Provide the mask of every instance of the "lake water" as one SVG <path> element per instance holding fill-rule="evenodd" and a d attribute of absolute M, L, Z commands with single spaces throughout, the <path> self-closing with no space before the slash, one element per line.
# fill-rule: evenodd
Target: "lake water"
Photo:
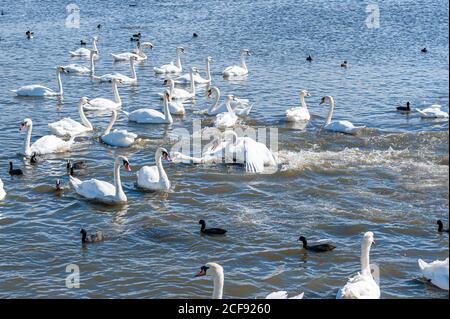
<path fill-rule="evenodd" d="M 448 293 L 422 282 L 416 259 L 431 261 L 448 257 L 448 235 L 437 234 L 436 220 L 441 218 L 448 227 L 449 190 L 448 121 L 422 120 L 415 111 L 408 115 L 397 113 L 394 108 L 411 100 L 413 108 L 439 104 L 449 112 L 448 1 L 379 1 L 380 28 L 367 28 L 366 2 L 356 1 L 205 1 L 145 2 L 119 1 L 76 1 L 80 9 L 80 29 L 65 28 L 66 4 L 52 1 L 0 1 L 0 25 L 0 175 L 8 195 L 0 204 L 0 297 L 113 298 L 210 298 L 213 282 L 192 277 L 206 261 L 216 261 L 225 268 L 224 298 L 261 298 L 273 291 L 305 292 L 305 298 L 334 298 L 338 289 L 359 269 L 360 242 L 364 231 L 374 231 L 376 244 L 371 251 L 371 261 L 380 268 L 381 298 L 448 298 Z M 136 45 L 128 40 L 137 31 L 156 46 L 146 62 L 137 65 L 138 85 L 119 87 L 125 111 L 145 107 L 160 108 L 158 93 L 163 90 L 162 79 L 154 75 L 152 68 L 175 60 L 175 46 L 184 46 L 183 65 L 204 68 L 204 57 L 213 56 L 212 81 L 225 93 L 252 100 L 253 111 L 240 125 L 245 127 L 278 129 L 278 151 L 283 163 L 276 174 L 246 175 L 241 167 L 164 164 L 173 187 L 169 193 L 142 193 L 132 188 L 137 168 L 153 163 L 156 146 L 172 147 L 174 128 L 192 128 L 192 120 L 204 119 L 203 126 L 213 125 L 211 119 L 197 113 L 211 103 L 201 91 L 194 105 L 188 104 L 185 118 L 176 118 L 173 126 L 132 124 L 121 114 L 116 126 L 139 134 L 138 143 L 123 149 L 109 147 L 90 137 L 82 139 L 71 153 L 48 156 L 34 167 L 15 154 L 22 148 L 24 135 L 17 132 L 25 116 L 34 119 L 33 140 L 50 133 L 46 124 L 68 116 L 78 120 L 76 108 L 79 97 L 112 97 L 110 85 L 93 83 L 89 77 L 63 76 L 64 100 L 19 98 L 9 91 L 34 82 L 56 88 L 54 66 L 86 61 L 69 58 L 69 50 L 78 49 L 81 38 L 90 44 L 92 35 L 99 35 L 100 60 L 96 64 L 97 75 L 115 71 L 129 74 L 129 63 L 113 63 L 110 53 L 128 52 Z M 70 190 L 58 197 L 53 190 L 57 177 L 68 186 L 65 164 L 68 158 L 88 160 L 88 168 L 80 179 L 97 178 L 112 182 L 112 158 L 119 154 L 128 156 L 134 172 L 121 172 L 129 203 L 111 207 L 87 202 Z M 332 95 L 336 102 L 334 119 L 346 119 L 368 127 L 355 137 L 321 131 L 328 107 L 318 105 L 323 95 Z M 313 118 L 305 128 L 289 126 L 284 119 L 285 110 L 298 104 L 298 92 L 305 88 L 312 94 L 306 100 Z M 238 63 L 241 48 L 249 48 L 254 54 L 246 59 L 250 72 L 246 81 L 225 81 L 220 74 L 224 67 Z M 311 240 L 330 239 L 338 248 L 325 254 L 305 253 L 297 241 L 301 234 Z M 104 231 L 109 239 L 100 244 L 81 246 L 79 228 Z M 198 219 L 206 219 L 208 226 L 227 228 L 227 236 L 216 238 L 200 236 Z M 67 264 L 79 265 L 81 289 L 67 289 L 65 284 Z M 108 124 L 109 115 L 87 115 L 99 132 Z M 9 177 L 8 161 L 25 170 L 24 177 Z M 28 29 L 34 30 L 34 40 L 24 37 Z M 312 64 L 304 60 L 310 51 L 314 57 Z M 347 69 L 339 67 L 344 59 L 350 64 Z M 428 47 L 429 53 L 421 53 L 420 48 Z"/>

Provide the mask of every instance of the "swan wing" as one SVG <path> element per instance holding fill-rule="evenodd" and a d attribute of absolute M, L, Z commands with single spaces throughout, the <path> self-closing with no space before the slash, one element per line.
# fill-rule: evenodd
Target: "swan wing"
<path fill-rule="evenodd" d="M 47 87 L 40 85 L 26 85 L 28 86 L 23 86 L 16 90 L 12 90 L 18 95 L 29 96 L 40 96 L 53 95 L 57 93 L 53 91 L 53 90 Z"/>
<path fill-rule="evenodd" d="M 154 189 L 158 188 L 157 185 L 159 185 L 160 179 L 159 173 L 157 167 L 155 166 L 143 166 L 137 173 L 137 182 L 138 186 L 145 188 Z"/>
<path fill-rule="evenodd" d="M 137 134 L 131 133 L 125 130 L 116 130 L 118 129 L 114 130 L 114 131 L 102 136 L 102 141 L 107 144 L 112 145 L 110 146 L 126 147 L 134 143 L 135 138 L 137 138 Z"/>
<path fill-rule="evenodd" d="M 74 51 L 70 51 L 70 54 L 73 56 L 90 56 L 91 52 L 89 49 L 84 48 L 80 48 Z"/>
<path fill-rule="evenodd" d="M 65 141 L 58 137 L 54 135 L 47 135 L 40 138 L 31 145 L 31 150 L 37 154 L 46 154 L 64 152 L 70 150 L 71 142 Z"/>
<path fill-rule="evenodd" d="M 380 299 L 380 290 L 378 286 L 371 276 L 363 275 L 359 274 L 354 277 L 349 279 L 347 283 L 338 293 L 336 297 L 338 299 Z"/>
<path fill-rule="evenodd" d="M 103 98 L 95 98 L 91 100 L 90 99 L 88 103 L 83 106 L 87 110 L 111 110 L 120 108 L 119 104 L 111 100 Z"/>
<path fill-rule="evenodd" d="M 430 263 L 427 263 L 421 259 L 418 260 L 419 267 L 421 271 L 423 276 L 427 279 L 433 284 L 438 287 L 445 290 L 449 290 L 449 258 L 445 259 L 447 260 L 441 261 L 437 260 Z"/>
<path fill-rule="evenodd" d="M 82 181 L 72 176 L 68 176 L 70 177 L 70 181 L 76 192 L 80 195 L 88 199 L 101 199 L 106 197 L 115 196 L 115 186 L 107 182 L 102 181 L 95 179 L 91 179 L 86 181 Z"/>
<path fill-rule="evenodd" d="M 152 109 L 142 108 L 144 109 L 139 109 L 132 112 L 128 115 L 129 120 L 134 122 L 141 123 L 154 123 L 156 124 L 161 123 L 165 123 L 165 118 L 164 114 L 156 110 Z"/>
<path fill-rule="evenodd" d="M 51 132 L 57 136 L 65 136 L 69 135 L 70 136 L 79 134 L 89 130 L 88 128 L 76 121 L 70 118 L 64 118 L 62 120 L 48 124 L 49 130 L 50 128 Z"/>
<path fill-rule="evenodd" d="M 64 68 L 69 74 L 72 73 L 78 73 L 80 74 L 85 73 L 89 73 L 90 71 L 91 70 L 87 67 L 82 65 L 76 64 L 71 64 L 64 66 Z"/>

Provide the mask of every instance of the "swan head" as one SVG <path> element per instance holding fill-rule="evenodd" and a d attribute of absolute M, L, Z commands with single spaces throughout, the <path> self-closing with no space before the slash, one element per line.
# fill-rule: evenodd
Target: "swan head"
<path fill-rule="evenodd" d="M 191 67 L 191 71 L 194 73 L 198 73 L 199 71 L 200 70 L 196 67 Z"/>
<path fill-rule="evenodd" d="M 242 49 L 240 53 L 241 53 L 241 55 L 251 56 L 252 54 L 250 50 L 246 49 Z"/>
<path fill-rule="evenodd" d="M 27 118 L 22 121 L 21 126 L 19 130 L 19 132 L 23 129 L 27 129 L 32 126 L 32 120 L 28 118 Z"/>
<path fill-rule="evenodd" d="M 114 84 L 123 84 L 123 80 L 119 78 L 114 78 L 111 82 Z"/>
<path fill-rule="evenodd" d="M 185 49 L 182 47 L 177 47 L 176 51 L 178 52 L 176 53 L 185 53 Z"/>
<path fill-rule="evenodd" d="M 226 97 L 227 101 L 233 101 L 235 98 L 235 96 L 233 95 L 227 95 Z"/>
<path fill-rule="evenodd" d="M 59 73 L 68 73 L 68 72 L 64 67 L 60 66 L 59 65 L 56 69 L 56 72 Z"/>
<path fill-rule="evenodd" d="M 118 156 L 115 161 L 115 164 L 121 166 L 123 166 L 126 171 L 131 171 L 131 167 L 128 160 L 125 156 Z"/>
<path fill-rule="evenodd" d="M 212 63 L 213 62 L 213 58 L 210 56 L 209 55 L 206 59 L 206 61 Z"/>
<path fill-rule="evenodd" d="M 95 42 L 98 42 L 99 38 L 98 40 L 98 36 L 95 36 L 91 39 Z"/>
<path fill-rule="evenodd" d="M 307 97 L 311 96 L 309 92 L 306 90 L 302 90 L 301 92 L 300 90 L 300 95 L 303 96 L 307 96 Z"/>
<path fill-rule="evenodd" d="M 325 103 L 332 103 L 330 102 L 334 101 L 332 97 L 330 96 L 326 96 L 322 97 L 322 98 L 319 104 L 321 105 Z"/>
<path fill-rule="evenodd" d="M 81 105 L 83 105 L 89 103 L 89 98 L 85 96 L 84 96 L 80 98 L 79 103 Z"/>
<path fill-rule="evenodd" d="M 374 237 L 374 236 L 373 232 L 369 232 L 371 231 L 367 232 L 366 232 L 363 237 L 363 245 L 368 246 L 375 244 Z"/>
<path fill-rule="evenodd" d="M 217 95 L 219 91 L 217 87 L 213 86 L 209 88 L 207 92 L 207 96 L 208 98 L 212 96 L 211 95 L 213 94 L 214 91 Z"/>
<path fill-rule="evenodd" d="M 218 264 L 213 262 L 209 262 L 200 268 L 200 270 L 195 276 L 195 277 L 199 277 L 204 276 L 208 274 L 211 274 L 212 277 L 215 277 L 221 275 L 223 276 L 223 268 L 222 266 Z"/>
<path fill-rule="evenodd" d="M 152 50 L 154 49 L 154 45 L 152 43 L 148 42 L 144 42 L 140 45 L 144 48 L 150 48 L 148 49 Z"/>
<path fill-rule="evenodd" d="M 170 162 L 172 161 L 172 157 L 171 159 L 170 155 L 166 148 L 160 147 L 157 149 L 156 156 L 158 159 L 161 155 L 166 161 Z"/>

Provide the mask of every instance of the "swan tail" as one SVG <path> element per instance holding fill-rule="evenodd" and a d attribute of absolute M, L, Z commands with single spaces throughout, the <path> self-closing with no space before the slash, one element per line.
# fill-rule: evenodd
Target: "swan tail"
<path fill-rule="evenodd" d="M 421 110 L 416 108 L 415 110 L 420 114 L 424 116 L 427 116 L 427 113 L 426 113 Z"/>
<path fill-rule="evenodd" d="M 299 295 L 289 298 L 290 299 L 303 299 L 304 295 L 304 292 L 300 293 Z"/>
<path fill-rule="evenodd" d="M 426 262 L 421 259 L 418 259 L 418 263 L 419 267 L 422 271 L 425 270 L 425 269 L 428 265 Z"/>
<path fill-rule="evenodd" d="M 129 117 L 129 115 L 130 113 L 126 111 L 122 110 L 121 112 L 127 117 Z"/>
<path fill-rule="evenodd" d="M 71 184 L 74 188 L 76 191 L 81 184 L 82 184 L 81 180 L 77 179 L 79 178 L 74 177 L 71 175 L 69 175 L 69 179 Z"/>

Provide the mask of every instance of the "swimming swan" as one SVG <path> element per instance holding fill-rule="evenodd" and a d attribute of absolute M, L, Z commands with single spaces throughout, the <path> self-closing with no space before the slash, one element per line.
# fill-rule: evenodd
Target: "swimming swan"
<path fill-rule="evenodd" d="M 78 104 L 78 110 L 80 118 L 81 118 L 82 124 L 70 118 L 65 118 L 59 121 L 47 124 L 53 134 L 57 136 L 72 136 L 91 131 L 93 130 L 93 126 L 86 117 L 84 111 L 84 105 L 89 102 L 87 97 L 82 97 Z"/>
<path fill-rule="evenodd" d="M 306 121 L 310 120 L 310 114 L 306 105 L 305 100 L 305 96 L 310 96 L 310 93 L 306 90 L 302 90 L 299 95 L 300 97 L 300 102 L 301 106 L 292 108 L 286 111 L 286 120 L 290 122 L 305 121 Z"/>
<path fill-rule="evenodd" d="M 324 104 L 326 102 L 330 103 L 330 106 L 328 115 L 326 119 L 326 121 L 323 127 L 324 129 L 335 132 L 339 132 L 349 134 L 354 134 L 358 133 L 358 131 L 366 127 L 364 126 L 355 127 L 351 122 L 344 120 L 336 121 L 332 121 L 332 117 L 334 108 L 334 100 L 332 96 L 326 96 L 321 99 L 321 100 L 320 104 Z"/>
<path fill-rule="evenodd" d="M 162 158 L 170 162 L 171 160 L 169 153 L 165 148 L 159 147 L 158 148 L 155 153 L 155 158 L 156 166 L 143 166 L 137 173 L 137 186 L 144 189 L 151 190 L 160 190 L 169 191 L 171 184 L 162 164 Z"/>
<path fill-rule="evenodd" d="M 44 97 L 63 97 L 63 89 L 61 79 L 61 73 L 68 73 L 63 67 L 60 66 L 56 68 L 56 74 L 58 87 L 58 91 L 54 91 L 47 87 L 40 85 L 31 85 L 23 86 L 16 90 L 11 90 L 15 93 L 20 96 Z"/>

